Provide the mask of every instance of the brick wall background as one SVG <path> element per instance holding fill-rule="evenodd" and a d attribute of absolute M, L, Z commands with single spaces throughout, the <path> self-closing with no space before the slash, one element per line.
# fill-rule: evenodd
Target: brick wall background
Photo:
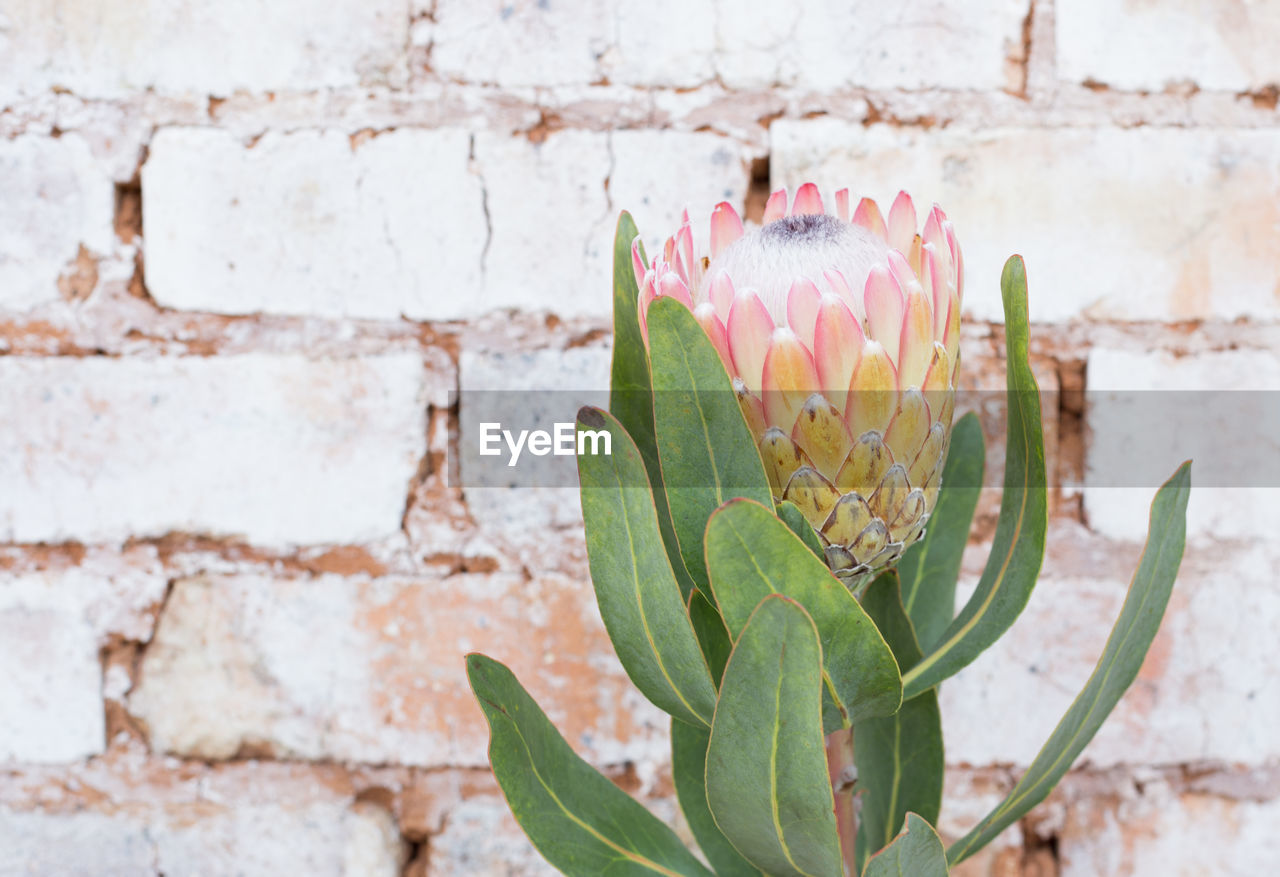
<path fill-rule="evenodd" d="M 1028 259 L 1036 364 L 1046 396 L 1051 465 L 1063 476 L 1088 471 L 1093 446 L 1083 388 L 1280 388 L 1280 54 L 1280 6 L 1236 0 L 935 0 L 772 3 L 713 0 L 332 0 L 328 3 L 6 0 L 0 9 L 0 874 L 534 875 L 549 871 L 516 829 L 486 768 L 484 726 L 466 688 L 461 655 L 480 648 L 511 664 L 577 748 L 665 818 L 676 821 L 661 715 L 628 686 L 595 612 L 573 491 L 499 493 L 451 488 L 447 470 L 457 422 L 449 391 L 490 386 L 515 370 L 528 385 L 605 386 L 608 366 L 609 251 L 616 212 L 630 208 L 652 248 L 687 204 L 698 216 L 726 197 L 757 218 L 768 187 L 808 180 L 886 199 L 901 186 L 952 215 L 968 255 L 965 385 L 1002 385 L 999 266 L 1014 251 Z M 1058 792 L 959 875 L 1257 875 L 1280 859 L 1280 680 L 1272 665 L 1280 619 L 1273 490 L 1196 490 L 1184 569 L 1163 629 L 1136 686 Z M 1091 669 L 1137 560 L 1151 488 L 1055 494 L 1046 569 L 1028 610 L 1006 640 L 942 689 L 949 742 L 945 831 L 959 835 L 1008 789 Z M 965 579 L 976 582 L 996 507 L 985 501 Z M 1251 432 L 1274 442 L 1274 423 L 1223 423 L 1222 454 Z M 1167 472 L 1186 455 L 1170 441 Z"/>

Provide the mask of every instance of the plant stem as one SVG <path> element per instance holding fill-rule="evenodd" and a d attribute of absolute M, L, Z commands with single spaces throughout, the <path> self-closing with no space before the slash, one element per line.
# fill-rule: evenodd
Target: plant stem
<path fill-rule="evenodd" d="M 851 780 L 853 764 L 852 728 L 835 731 L 826 737 L 826 750 L 830 779 L 834 795 L 836 823 L 840 841 L 845 877 L 857 877 L 856 855 L 857 816 L 854 797 L 854 784 Z"/>

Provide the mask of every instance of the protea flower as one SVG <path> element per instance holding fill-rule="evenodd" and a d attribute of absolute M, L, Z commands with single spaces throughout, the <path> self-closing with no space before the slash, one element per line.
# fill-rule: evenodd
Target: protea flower
<path fill-rule="evenodd" d="M 785 188 L 769 197 L 760 229 L 747 231 L 733 206 L 721 202 L 711 216 L 709 259 L 695 255 L 689 215 L 650 266 L 644 266 L 637 242 L 633 244 L 634 267 L 640 287 L 640 322 L 647 335 L 647 307 L 658 296 L 673 296 L 689 307 L 720 354 L 759 448 L 776 499 L 794 501 L 820 535 L 829 567 L 853 589 L 898 559 L 906 546 L 920 537 L 935 503 L 951 427 L 964 264 L 953 228 L 940 208 L 933 206 L 918 234 L 915 207 L 906 192 L 898 194 L 885 219 L 874 200 L 863 198 L 851 215 L 848 189 L 835 193 L 835 213 L 827 213 L 816 185 L 801 185 L 789 210 Z"/>

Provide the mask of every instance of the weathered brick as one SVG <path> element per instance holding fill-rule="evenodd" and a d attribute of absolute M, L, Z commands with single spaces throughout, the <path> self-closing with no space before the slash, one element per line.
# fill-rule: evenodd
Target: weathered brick
<path fill-rule="evenodd" d="M 434 16 L 435 24 L 423 38 L 431 43 L 431 66 L 436 73 L 456 79 L 507 86 L 586 84 L 599 77 L 598 60 L 612 42 L 609 26 L 610 10 L 608 3 L 574 4 L 544 3 L 526 0 L 500 4 L 459 0 L 436 0 Z"/>
<path fill-rule="evenodd" d="M 83 138 L 70 134 L 57 138 L 25 134 L 10 140 L 0 139 L 0 179 L 4 180 L 5 191 L 0 203 L 0 228 L 4 229 L 0 245 L 0 310 L 20 310 L 59 299 L 58 279 L 76 259 L 81 248 L 101 255 L 109 250 L 113 241 L 112 228 L 114 189 L 110 176 L 92 154 Z"/>
<path fill-rule="evenodd" d="M 74 761 L 104 751 L 105 741 L 101 649 L 110 634 L 137 641 L 149 639 L 153 623 L 153 608 L 162 600 L 167 582 L 147 552 L 135 551 L 122 555 L 92 550 L 82 566 L 37 572 L 0 573 L 0 676 L 7 680 L 0 688 L 0 759 L 31 763 Z"/>
<path fill-rule="evenodd" d="M 746 156 L 740 143 L 711 133 L 558 131 L 537 142 L 484 133 L 476 136 L 476 163 L 484 181 L 492 234 L 486 253 L 483 296 L 471 303 L 472 312 L 505 307 L 551 311 L 564 315 L 608 316 L 612 305 L 612 238 L 619 211 L 631 210 L 647 243 L 658 243 L 676 230 L 681 209 L 688 207 L 700 235 L 706 237 L 711 207 L 721 199 L 741 203 L 748 183 Z"/>
<path fill-rule="evenodd" d="M 1079 82 L 1097 82 L 1117 88 L 1159 90 L 1171 84 L 1191 82 L 1200 88 L 1245 91 L 1260 89 L 1280 81 L 1280 60 L 1273 48 L 1280 42 L 1280 8 L 1270 3 L 1206 3 L 1199 0 L 1164 0 L 1158 3 L 1115 3 L 1104 0 L 1063 0 L 1055 5 L 1055 25 L 1058 71 L 1062 77 Z"/>
<path fill-rule="evenodd" d="M 489 133 L 476 134 L 475 161 L 484 186 L 491 234 L 485 250 L 483 294 L 470 304 L 471 313 L 508 307 L 536 310 L 548 309 L 564 315 L 608 314 L 611 306 L 611 236 L 607 230 L 614 212 L 609 202 L 606 184 L 612 166 L 608 134 L 571 130 L 553 132 L 539 142 Z"/>
<path fill-rule="evenodd" d="M 1280 720 L 1280 683 L 1269 670 L 1275 630 L 1280 623 L 1280 597 L 1270 585 L 1276 552 L 1266 547 L 1209 552 L 1191 545 L 1186 553 L 1164 622 L 1133 686 L 1081 757 L 1093 765 L 1182 763 L 1209 760 L 1258 765 L 1280 758 L 1280 747 L 1270 731 Z M 1049 529 L 1049 553 L 1040 580 L 1025 611 L 1007 635 L 940 689 L 949 763 L 1028 765 L 1092 672 L 1123 601 L 1140 554 L 1136 546 L 1119 547 L 1074 525 L 1062 524 Z M 961 601 L 966 598 L 975 580 L 966 576 Z"/>
<path fill-rule="evenodd" d="M 314 360 L 298 355 L 252 354 L 220 357 L 104 358 L 51 358 L 0 357 L 0 379 L 6 410 L 24 412 L 24 417 L 0 420 L 0 541 L 111 540 L 181 531 L 240 536 L 259 544 L 357 542 L 397 536 L 409 486 L 425 448 L 425 411 L 429 395 L 443 397 L 443 376 L 428 370 L 419 354 L 404 353 L 342 360 Z"/>
<path fill-rule="evenodd" d="M 1086 797 L 1071 804 L 1057 839 L 1061 877 L 1156 877 L 1193 877 L 1210 874 L 1220 877 L 1251 877 L 1272 872 L 1280 855 L 1280 845 L 1275 828 L 1280 819 L 1280 799 L 1233 799 L 1178 791 L 1163 782 L 1124 783 L 1111 798 Z"/>
<path fill-rule="evenodd" d="M 146 727 L 154 748 L 186 756 L 223 760 L 242 751 L 269 751 L 279 756 L 432 766 L 486 764 L 487 729 L 465 679 L 464 654 L 476 649 L 508 663 L 576 749 L 597 763 L 660 762 L 665 750 L 666 718 L 632 689 L 611 651 L 587 582 L 556 575 L 463 574 L 441 579 L 351 579 L 329 576 L 307 581 L 238 576 L 180 580 L 176 585 L 145 658 L 128 708 Z"/>
<path fill-rule="evenodd" d="M 887 88 L 1003 89 L 1009 85 L 1008 58 L 1021 55 L 1022 27 L 1028 8 L 1027 0 L 983 0 L 959 15 L 941 0 L 921 0 L 895 5 L 871 2 L 835 3 L 818 0 L 787 4 L 760 2 L 745 4 L 717 1 L 717 72 L 724 83 L 737 87 L 797 86 L 816 90 L 852 87 Z M 662 28 L 653 28 L 652 35 L 663 34 Z"/>
<path fill-rule="evenodd" d="M 690 206 L 703 236 L 712 205 L 724 198 L 741 204 L 748 180 L 746 156 L 740 143 L 710 133 L 560 131 L 539 142 L 497 134 L 401 129 L 352 146 L 346 134 L 330 130 L 266 135 L 249 148 L 227 133 L 203 129 L 165 129 L 157 135 L 142 173 L 148 290 L 162 306 L 222 313 L 276 313 L 384 319 L 459 319 L 502 308 L 551 311 L 564 315 L 608 315 L 611 305 L 612 232 L 618 209 L 634 208 L 650 240 L 659 241 L 675 230 L 681 207 Z"/>
<path fill-rule="evenodd" d="M 403 79 L 403 54 L 409 19 L 407 0 L 346 0 L 318 6 L 304 3 L 281 3 L 258 7 L 227 5 L 211 6 L 189 0 L 159 0 L 144 7 L 122 0 L 86 4 L 65 0 L 51 4 L 40 0 L 17 0 L 5 6 L 6 40 L 0 44 L 0 69 L 6 70 L 0 103 L 22 93 L 37 94 L 55 86 L 87 97 L 116 97 L 146 90 L 168 93 L 228 95 L 236 91 L 271 91 L 378 84 Z"/>
<path fill-rule="evenodd" d="M 945 843 L 950 844 L 963 837 L 1004 799 L 1013 783 L 992 770 L 977 770 L 952 767 L 945 772 L 942 807 L 936 828 Z M 998 870 L 994 864 L 1000 857 L 1022 846 L 1024 841 L 1021 823 L 1015 823 L 1004 830 L 985 848 L 961 864 L 953 867 L 950 873 L 956 877 L 1005 877 L 1005 872 Z"/>
<path fill-rule="evenodd" d="M 426 877 L 471 877 L 477 875 L 502 874 L 511 877 L 544 877 L 560 873 L 545 861 L 516 822 L 505 799 L 495 789 L 476 790 L 450 809 L 442 831 L 430 837 Z M 662 822 L 672 827 L 686 844 L 693 847 L 694 842 L 668 784 L 664 795 L 646 795 L 643 790 L 630 792 Z"/>
<path fill-rule="evenodd" d="M 0 670 L 7 682 L 0 689 L 0 758 L 32 762 L 71 761 L 101 752 L 105 744 L 104 712 L 102 703 L 98 637 L 67 590 L 55 588 L 38 578 L 0 581 Z"/>
<path fill-rule="evenodd" d="M 1280 316 L 1273 280 L 1280 269 L 1280 205 L 1273 157 L 1280 151 L 1280 133 L 1270 130 L 1140 128 L 1128 129 L 912 129 L 883 125 L 861 126 L 830 119 L 776 122 L 771 128 L 773 182 L 793 186 L 811 179 L 829 191 L 847 184 L 887 205 L 900 187 L 912 193 L 921 207 L 938 201 L 954 221 L 966 255 L 966 311 L 979 319 L 1002 320 L 999 289 L 1000 268 L 1011 253 L 1022 253 L 1027 263 L 1032 320 L 1106 319 L 1135 320 L 1232 319 L 1245 316 L 1270 320 Z"/>
<path fill-rule="evenodd" d="M 479 180 L 469 172 L 470 135 L 463 131 L 400 129 L 354 145 L 346 133 L 331 130 L 265 134 L 252 148 L 227 133 L 209 129 L 164 129 L 155 136 L 142 175 L 148 289 L 157 302 L 168 307 L 224 313 L 262 312 L 340 317 L 446 319 L 475 312 L 473 291 L 479 282 L 486 232 L 483 198 Z"/>
<path fill-rule="evenodd" d="M 790 4 L 734 3 L 710 0 L 676 3 L 671 0 L 639 7 L 620 2 L 593 4 L 588 9 L 532 2 L 509 3 L 496 15 L 494 6 L 445 0 L 436 4 L 435 25 L 420 33 L 419 41 L 430 44 L 432 69 L 455 79 L 511 86 L 578 85 L 603 81 L 646 86 L 697 86 L 716 79 L 733 88 L 760 88 L 783 85 L 815 89 L 858 88 L 1007 88 L 1010 60 L 1021 56 L 1026 0 L 987 0 L 960 24 L 939 0 L 916 0 L 904 10 L 871 3 L 837 4 L 816 0 Z M 933 63 L 938 54 L 949 56 L 948 64 Z M 945 17 L 953 26 L 937 25 Z"/>
<path fill-rule="evenodd" d="M 682 210 L 688 209 L 697 250 L 705 253 L 709 244 L 710 213 L 718 202 L 727 201 L 741 211 L 749 183 L 750 156 L 744 147 L 733 139 L 709 133 L 685 133 L 673 131 L 634 130 L 613 132 L 611 136 L 612 170 L 609 180 L 609 197 L 615 211 L 626 210 L 632 214 L 649 255 L 659 251 L 664 240 L 678 229 Z"/>
<path fill-rule="evenodd" d="M 716 0 L 654 0 L 644 4 L 612 2 L 612 33 L 616 37 L 600 59 L 601 72 L 610 82 L 645 87 L 690 87 L 709 83 L 714 79 L 717 56 Z"/>
<path fill-rule="evenodd" d="M 40 874 L 79 875 L 160 873 L 182 877 L 216 873 L 255 875 L 294 873 L 396 877 L 404 863 L 405 851 L 390 815 L 384 810 L 339 800 L 269 802 L 238 800 L 230 802 L 214 798 L 161 807 L 149 802 L 133 802 L 132 807 L 90 807 L 73 812 L 0 809 L 0 872 L 7 874 Z"/>
<path fill-rule="evenodd" d="M 560 873 L 545 861 L 513 819 L 504 799 L 499 795 L 474 796 L 460 803 L 450 813 L 443 832 L 431 837 L 427 877 L 469 877 L 480 874 L 503 874 L 509 877 L 554 877 Z"/>
<path fill-rule="evenodd" d="M 572 349 L 519 352 L 463 350 L 459 363 L 459 449 L 458 474 L 469 509 L 479 528 L 504 554 L 518 555 L 524 565 L 536 569 L 576 546 L 580 552 L 582 519 L 576 476 L 576 459 L 568 457 L 522 455 L 512 480 L 507 481 L 509 450 L 498 456 L 480 456 L 480 422 L 497 422 L 514 433 L 524 429 L 552 429 L 555 422 L 573 422 L 581 405 L 607 406 L 611 348 L 593 346 Z"/>
<path fill-rule="evenodd" d="M 1087 419 L 1085 512 L 1092 528 L 1116 538 L 1140 541 L 1146 537 L 1149 504 L 1157 487 L 1185 460 L 1192 459 L 1192 482 L 1195 487 L 1188 506 L 1188 533 L 1197 538 L 1273 540 L 1275 496 L 1278 488 L 1276 392 L 1280 390 L 1280 362 L 1272 351 L 1240 349 L 1179 357 L 1168 352 L 1098 349 L 1090 350 L 1087 362 Z"/>

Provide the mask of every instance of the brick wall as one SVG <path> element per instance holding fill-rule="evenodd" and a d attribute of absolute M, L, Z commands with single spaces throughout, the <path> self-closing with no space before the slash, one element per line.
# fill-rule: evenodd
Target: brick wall
<path fill-rule="evenodd" d="M 767 187 L 810 180 L 887 199 L 901 186 L 953 216 L 968 254 L 965 384 L 1000 386 L 999 267 L 1010 252 L 1025 254 L 1031 283 L 1035 367 L 1046 390 L 1051 466 L 1064 477 L 1088 472 L 1096 445 L 1080 389 L 1280 389 L 1280 112 L 1280 13 L 1274 3 L 1072 0 L 853 2 L 338 0 L 322 4 L 11 0 L 0 11 L 0 842 L 0 873 L 534 875 L 548 870 L 517 831 L 485 766 L 483 722 L 465 686 L 461 655 L 480 648 L 511 664 L 577 749 L 674 822 L 663 718 L 628 685 L 596 615 L 573 491 L 462 491 L 447 471 L 458 424 L 449 391 L 493 386 L 516 360 L 527 386 L 572 378 L 584 390 L 607 381 L 610 235 L 618 210 L 631 209 L 651 247 L 687 204 L 698 215 L 726 197 L 757 217 Z M 1057 793 L 958 874 L 1082 877 L 1269 874 L 1280 855 L 1280 682 L 1271 667 L 1280 614 L 1272 490 L 1198 489 L 1192 499 L 1190 544 L 1167 620 L 1135 687 Z M 947 832 L 961 833 L 1004 793 L 1089 673 L 1137 559 L 1151 488 L 1059 491 L 1042 582 L 1010 637 L 942 689 L 948 736 Z M 995 508 L 985 501 L 964 579 L 976 582 Z M 1247 432 L 1274 442 L 1274 423 L 1223 423 L 1223 455 Z M 1185 451 L 1174 441 L 1155 451 L 1170 473 Z"/>

